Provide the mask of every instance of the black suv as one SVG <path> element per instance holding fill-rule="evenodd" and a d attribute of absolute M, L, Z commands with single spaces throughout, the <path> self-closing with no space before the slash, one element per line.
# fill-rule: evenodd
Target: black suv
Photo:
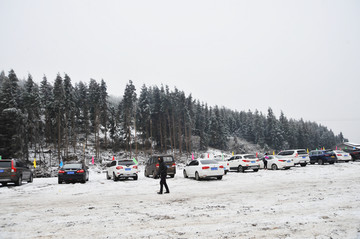
<path fill-rule="evenodd" d="M 176 173 L 176 164 L 174 159 L 173 156 L 169 155 L 160 155 L 158 156 L 154 156 L 150 157 L 146 163 L 144 174 L 147 178 L 148 177 L 151 175 L 154 177 L 152 178 L 156 178 L 159 166 L 159 162 L 158 159 L 159 157 L 163 159 L 166 164 L 168 168 L 167 173 L 173 179 Z"/>
<path fill-rule="evenodd" d="M 33 173 L 23 161 L 16 159 L 3 159 L 1 160 L 0 161 L 0 183 L 5 186 L 8 183 L 15 183 L 16 187 L 22 185 L 22 181 L 26 180 L 29 184 L 33 182 Z"/>
<path fill-rule="evenodd" d="M 336 161 L 337 160 L 336 155 L 333 151 L 334 150 L 311 150 L 309 154 L 310 160 L 310 164 L 312 164 L 319 163 L 317 164 L 322 165 L 325 163 L 334 164 Z"/>

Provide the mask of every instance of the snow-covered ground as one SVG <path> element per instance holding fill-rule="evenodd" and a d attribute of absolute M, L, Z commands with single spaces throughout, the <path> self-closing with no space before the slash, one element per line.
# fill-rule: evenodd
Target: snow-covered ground
<path fill-rule="evenodd" d="M 256 173 L 252 172 L 242 173 L 230 172 L 220 180 L 208 180 L 198 181 L 183 178 L 181 166 L 179 166 L 175 179 L 167 179 L 171 194 L 158 195 L 159 180 L 143 177 L 143 167 L 138 181 L 118 181 L 106 180 L 104 173 L 91 172 L 89 182 L 85 184 L 57 184 L 57 178 L 35 178 L 32 184 L 25 183 L 20 187 L 10 186 L 0 187 L 0 238 L 197 238 L 360 238 L 360 161 L 333 165 L 309 165 L 304 168 L 297 167 L 286 171 L 278 171 L 262 170 Z"/>

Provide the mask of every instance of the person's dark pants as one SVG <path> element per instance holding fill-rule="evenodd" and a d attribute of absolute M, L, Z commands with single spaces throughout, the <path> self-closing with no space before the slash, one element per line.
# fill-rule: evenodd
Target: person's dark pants
<path fill-rule="evenodd" d="M 264 169 L 267 169 L 267 160 L 263 160 L 264 164 Z"/>
<path fill-rule="evenodd" d="M 165 186 L 166 192 L 169 193 L 169 189 L 167 184 L 166 181 L 166 175 L 162 176 L 164 175 L 161 175 L 160 186 L 160 193 L 164 192 L 163 191 L 163 186 Z"/>

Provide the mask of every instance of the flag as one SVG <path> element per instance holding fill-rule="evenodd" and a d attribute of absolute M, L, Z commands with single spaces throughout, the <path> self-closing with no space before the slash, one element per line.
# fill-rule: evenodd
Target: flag
<path fill-rule="evenodd" d="M 192 160 L 194 160 L 194 154 L 192 152 Z"/>
<path fill-rule="evenodd" d="M 338 150 L 338 147 L 336 145 L 336 150 Z"/>
<path fill-rule="evenodd" d="M 222 152 L 222 160 L 224 160 L 224 154 Z"/>
<path fill-rule="evenodd" d="M 258 152 L 256 152 L 256 157 L 258 157 Z"/>
<path fill-rule="evenodd" d="M 273 155 L 275 155 L 275 151 L 273 151 Z"/>
<path fill-rule="evenodd" d="M 135 158 L 134 156 L 133 161 L 136 165 L 137 163 L 138 165 L 138 163 Z"/>
<path fill-rule="evenodd" d="M 114 161 L 115 160 L 114 155 L 112 159 Z"/>
<path fill-rule="evenodd" d="M 94 157 L 92 157 L 92 163 L 94 166 Z"/>
<path fill-rule="evenodd" d="M 63 167 L 63 161 L 61 161 L 59 165 L 61 167 Z"/>
<path fill-rule="evenodd" d="M 0 160 L 2 160 L 2 156 L 0 154 Z"/>
<path fill-rule="evenodd" d="M 309 150 L 307 148 L 307 152 L 309 155 Z"/>
<path fill-rule="evenodd" d="M 234 156 L 234 152 L 232 152 L 232 156 Z"/>
<path fill-rule="evenodd" d="M 208 154 L 208 159 L 209 157 L 209 152 Z"/>
<path fill-rule="evenodd" d="M 33 162 L 34 168 L 36 168 L 36 159 L 35 157 Z"/>

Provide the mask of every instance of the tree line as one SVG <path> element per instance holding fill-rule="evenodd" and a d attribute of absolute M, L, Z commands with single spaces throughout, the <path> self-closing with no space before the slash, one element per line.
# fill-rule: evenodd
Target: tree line
<path fill-rule="evenodd" d="M 181 154 L 191 154 L 191 152 L 205 150 L 209 147 L 225 150 L 235 150 L 229 148 L 229 137 L 242 138 L 267 150 L 271 149 L 278 150 L 292 148 L 305 148 L 324 147 L 329 148 L 345 140 L 342 134 L 336 135 L 326 127 L 310 121 L 288 119 L 282 112 L 278 119 L 270 107 L 266 115 L 258 111 L 237 111 L 217 106 L 210 106 L 175 88 L 171 91 L 168 86 L 142 86 L 138 95 L 131 79 L 126 85 L 122 99 L 118 102 L 109 99 L 105 80 L 98 82 L 92 78 L 88 83 L 81 82 L 73 84 L 70 77 L 66 74 L 56 76 L 53 85 L 45 75 L 39 85 L 35 83 L 30 73 L 26 80 L 18 80 L 14 70 L 10 70 L 7 76 L 3 70 L 0 74 L 0 154 L 4 157 L 29 157 L 29 149 L 39 152 L 45 148 L 52 148 L 57 155 L 59 161 L 70 154 L 77 152 L 77 149 L 91 147 L 95 149 L 95 157 L 99 159 L 101 150 L 126 151 L 131 157 L 142 151 L 152 154 L 154 150 L 165 153 L 177 152 Z"/>

